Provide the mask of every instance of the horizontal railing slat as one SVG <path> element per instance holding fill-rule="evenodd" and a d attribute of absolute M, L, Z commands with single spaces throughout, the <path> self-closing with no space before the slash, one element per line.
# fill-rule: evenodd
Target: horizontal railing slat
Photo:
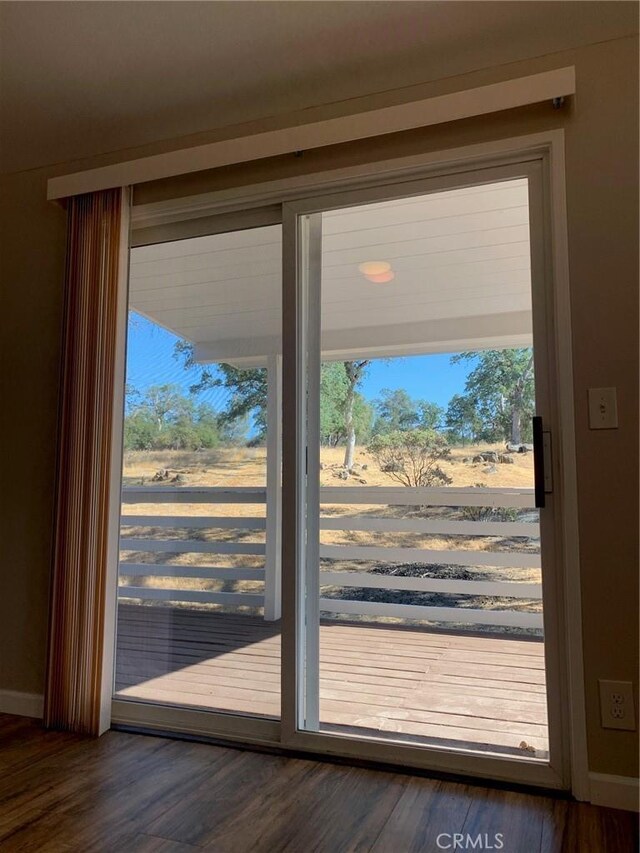
<path fill-rule="evenodd" d="M 498 488 L 488 489 L 473 487 L 429 487 L 419 488 L 375 486 L 320 487 L 320 503 L 325 504 L 419 505 L 444 506 L 477 506 L 534 508 L 534 488 Z M 122 489 L 122 502 L 132 504 L 157 503 L 265 503 L 267 490 L 263 487 L 175 487 L 161 486 L 129 486 Z"/>
<path fill-rule="evenodd" d="M 124 599 L 160 600 L 206 603 L 214 603 L 232 605 L 263 606 L 264 599 L 262 595 L 247 593 L 238 593 L 216 592 L 197 590 L 171 589 L 164 589 L 128 586 L 120 586 L 118 592 L 119 598 Z"/>
<path fill-rule="evenodd" d="M 266 487 L 187 487 L 155 486 L 129 486 L 122 489 L 122 503 L 136 504 L 155 503 L 223 503 L 238 504 L 242 503 L 257 504 L 266 502 Z"/>
<path fill-rule="evenodd" d="M 320 528 L 326 530 L 350 530 L 381 532 L 411 532 L 429 534 L 493 536 L 519 536 L 531 538 L 538 538 L 540 534 L 539 524 L 530 522 L 443 520 L 434 520 L 414 518 L 395 518 L 350 516 L 327 517 L 323 515 L 320 519 Z M 266 526 L 266 518 L 262 517 L 236 516 L 232 517 L 206 516 L 123 515 L 120 520 L 123 527 L 129 526 L 196 529 L 241 529 L 264 530 Z"/>
<path fill-rule="evenodd" d="M 473 487 L 412 488 L 400 486 L 396 487 L 377 486 L 365 487 L 321 487 L 320 492 L 320 504 L 372 504 L 392 505 L 470 506 L 534 508 L 534 490 L 523 488 L 502 488 L 488 489 Z"/>
<path fill-rule="evenodd" d="M 196 529 L 241 529 L 262 530 L 266 529 L 266 519 L 262 517 L 246 517 L 242 516 L 226 517 L 192 516 L 157 516 L 135 515 L 121 515 L 121 526 L 154 527 Z"/>
<path fill-rule="evenodd" d="M 422 592 L 431 592 L 470 595 L 479 595 L 534 599 L 542 599 L 542 584 L 534 584 L 503 581 L 496 582 L 486 581 L 455 580 L 431 578 L 419 578 L 358 572 L 332 572 L 320 571 L 320 585 L 361 588 L 373 588 Z"/>
<path fill-rule="evenodd" d="M 348 601 L 338 599 L 320 598 L 320 611 L 350 615 L 364 615 L 383 616 L 442 622 L 451 622 L 541 629 L 543 625 L 542 614 L 511 610 L 495 610 L 464 608 L 455 608 L 372 602 Z"/>
<path fill-rule="evenodd" d="M 205 553 L 251 555 L 265 555 L 265 543 L 209 542 L 205 542 L 197 540 L 155 540 L 147 538 L 120 538 L 120 551 L 183 553 Z"/>
<path fill-rule="evenodd" d="M 511 552 L 495 552 L 466 550 L 437 550 L 399 547 L 344 545 L 320 545 L 320 558 L 337 560 L 341 559 L 392 562 L 414 562 L 428 564 L 442 564 L 464 566 L 488 566 L 531 569 L 540 567 L 541 559 L 539 554 Z"/>
<path fill-rule="evenodd" d="M 192 566 L 169 564 L 163 564 L 133 563 L 121 562 L 119 566 L 119 575 L 127 577 L 144 576 L 178 577 L 187 578 L 225 580 L 253 580 L 264 581 L 264 568 L 228 567 L 200 566 Z"/>
<path fill-rule="evenodd" d="M 434 520 L 414 518 L 394 518 L 351 516 L 342 516 L 330 517 L 320 516 L 320 528 L 324 530 L 368 531 L 377 532 L 411 532 L 424 534 L 464 535 L 539 538 L 540 528 L 538 523 L 519 522 L 448 520 Z"/>

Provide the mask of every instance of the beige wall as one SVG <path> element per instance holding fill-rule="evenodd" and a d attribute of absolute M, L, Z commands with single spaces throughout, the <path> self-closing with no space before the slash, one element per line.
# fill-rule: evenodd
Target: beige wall
<path fill-rule="evenodd" d="M 598 677 L 638 681 L 638 135 L 637 38 L 626 38 L 405 90 L 403 100 L 575 63 L 578 89 L 574 104 L 554 113 L 547 105 L 355 144 L 223 170 L 196 178 L 198 189 L 221 187 L 393 156 L 563 127 L 566 133 L 568 214 L 576 415 L 576 430 L 587 715 L 590 769 L 603 773 L 637 776 L 638 733 L 607 731 L 600 728 L 597 689 Z M 124 149 L 115 155 L 2 178 L 2 269 L 6 355 L 2 401 L 5 417 L 2 520 L 4 524 L 0 608 L 0 688 L 41 693 L 43 685 L 54 471 L 57 386 L 65 219 L 60 209 L 45 202 L 45 177 L 134 156 Z M 613 385 L 618 388 L 619 430 L 590 432 L 586 418 L 587 387 Z M 135 198 L 141 201 L 195 191 L 194 177 L 139 188 Z M 183 146 L 185 139 L 135 150 L 135 156 Z M 388 94 L 354 102 L 354 110 L 392 102 Z M 200 135 L 186 141 L 193 145 L 216 137 Z M 316 117 L 332 114 L 328 108 L 313 111 Z"/>

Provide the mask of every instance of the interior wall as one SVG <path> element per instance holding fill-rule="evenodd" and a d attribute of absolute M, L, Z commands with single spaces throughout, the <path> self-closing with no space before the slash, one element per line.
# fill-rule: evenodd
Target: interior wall
<path fill-rule="evenodd" d="M 577 95 L 563 111 L 552 111 L 548 105 L 306 153 L 300 158 L 286 157 L 143 186 L 135 191 L 138 202 L 397 156 L 563 127 L 566 135 L 569 252 L 571 287 L 581 568 L 589 767 L 595 772 L 637 777 L 638 733 L 605 730 L 599 725 L 598 678 L 638 681 L 638 136 L 637 38 L 630 37 L 467 75 L 412 89 L 412 99 L 572 64 L 577 68 Z M 185 139 L 127 151 L 125 133 L 118 154 L 2 177 L 2 277 L 5 287 L 3 318 L 7 351 L 3 373 L 3 447 L 7 449 L 2 490 L 3 555 L 0 604 L 0 688 L 38 693 L 43 689 L 55 460 L 55 444 L 64 251 L 64 212 L 45 200 L 46 177 L 185 146 Z M 589 431 L 587 421 L 587 387 L 617 386 L 620 428 L 613 431 Z M 391 94 L 358 100 L 353 109 L 374 108 L 390 102 Z M 328 108 L 314 112 L 314 118 L 332 114 Z M 211 140 L 198 136 L 197 144 Z"/>

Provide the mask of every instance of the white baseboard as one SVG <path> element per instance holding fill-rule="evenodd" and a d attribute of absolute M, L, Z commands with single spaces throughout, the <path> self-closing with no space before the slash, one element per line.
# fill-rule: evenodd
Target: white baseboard
<path fill-rule="evenodd" d="M 37 718 L 41 719 L 43 715 L 43 696 L 39 694 L 0 689 L 0 713 L 4 713 Z"/>
<path fill-rule="evenodd" d="M 596 805 L 632 811 L 639 811 L 640 795 L 640 787 L 638 778 L 605 774 L 589 773 L 590 789 L 590 801 Z"/>

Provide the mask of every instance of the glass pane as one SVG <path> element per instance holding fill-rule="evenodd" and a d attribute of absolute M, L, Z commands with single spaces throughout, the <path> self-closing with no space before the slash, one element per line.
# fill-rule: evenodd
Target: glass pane
<path fill-rule="evenodd" d="M 534 504 L 531 423 L 535 402 L 528 191 L 526 178 L 330 211 L 322 214 L 320 372 L 319 411 L 309 413 L 319 421 L 319 514 L 309 520 L 309 537 L 319 537 L 319 557 L 314 561 L 309 551 L 306 568 L 307 598 L 319 594 L 317 624 L 310 623 L 311 603 L 307 603 L 307 636 L 319 636 L 319 653 L 307 659 L 307 703 L 311 728 L 547 759 L 548 746 L 541 589 L 540 529 Z"/>
<path fill-rule="evenodd" d="M 280 716 L 280 443 L 281 227 L 276 225 L 136 248 L 131 251 L 116 673 L 116 697 L 269 717 Z"/>

